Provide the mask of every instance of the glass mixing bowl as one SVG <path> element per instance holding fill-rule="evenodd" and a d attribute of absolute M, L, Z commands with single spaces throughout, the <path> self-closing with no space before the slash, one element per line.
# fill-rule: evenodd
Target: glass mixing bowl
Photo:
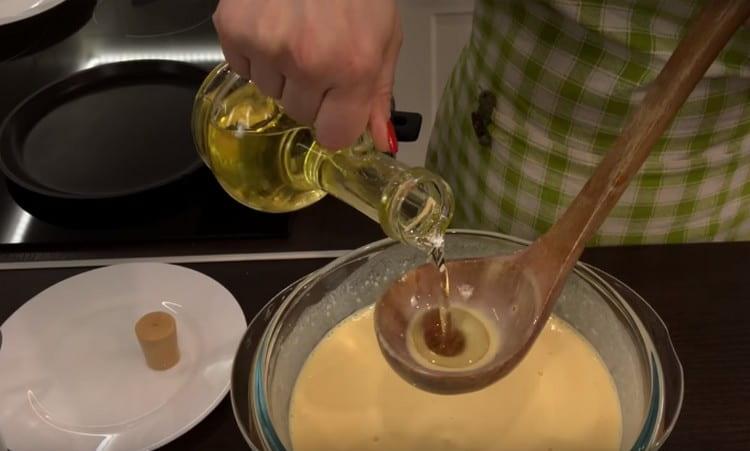
<path fill-rule="evenodd" d="M 355 311 L 375 302 L 390 283 L 408 270 L 426 262 L 425 254 L 391 240 L 383 240 L 356 250 L 289 286 L 270 301 L 251 322 L 236 354 L 231 381 L 231 398 L 238 425 L 251 448 L 257 450 L 291 450 L 288 416 L 291 396 L 298 374 L 313 349 L 328 331 Z M 554 309 L 554 313 L 568 322 L 595 347 L 614 379 L 622 411 L 622 450 L 642 450 L 659 448 L 673 428 L 681 407 L 684 383 L 682 369 L 664 324 L 651 307 L 633 291 L 610 275 L 580 262 L 570 277 Z M 448 258 L 477 257 L 501 253 L 510 253 L 529 244 L 524 241 L 495 233 L 472 231 L 451 231 L 446 238 L 446 254 Z"/>

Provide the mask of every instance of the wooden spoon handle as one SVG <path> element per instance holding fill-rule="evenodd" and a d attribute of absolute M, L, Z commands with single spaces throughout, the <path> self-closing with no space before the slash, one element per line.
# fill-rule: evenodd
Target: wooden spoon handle
<path fill-rule="evenodd" d="M 618 200 L 632 178 L 650 153 L 652 147 L 669 125 L 686 99 L 733 34 L 750 16 L 750 0 L 716 0 L 706 5 L 697 17 L 657 77 L 652 83 L 639 107 L 629 119 L 619 137 L 586 184 L 555 225 L 531 247 L 541 252 L 550 265 L 545 265 L 552 279 L 547 281 L 552 296 L 556 296 L 555 286 L 561 283 L 580 256 L 586 243 L 599 227 Z M 553 265 L 561 269 L 551 271 Z"/>

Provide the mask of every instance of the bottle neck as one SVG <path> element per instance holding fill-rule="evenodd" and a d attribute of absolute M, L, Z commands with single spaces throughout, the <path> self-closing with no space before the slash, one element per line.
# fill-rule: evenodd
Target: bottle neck
<path fill-rule="evenodd" d="M 447 227 L 453 212 L 453 197 L 451 189 L 441 178 L 422 168 L 410 168 L 386 154 L 375 150 L 369 135 L 364 135 L 354 146 L 337 151 L 326 150 L 314 142 L 308 148 L 305 165 L 305 178 L 311 185 L 323 190 L 350 205 L 380 224 L 389 237 L 427 251 L 435 246 Z"/>

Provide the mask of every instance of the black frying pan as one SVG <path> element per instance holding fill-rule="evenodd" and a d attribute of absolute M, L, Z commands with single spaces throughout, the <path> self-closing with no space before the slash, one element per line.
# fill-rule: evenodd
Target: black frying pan
<path fill-rule="evenodd" d="M 202 166 L 192 141 L 190 120 L 194 95 L 206 75 L 206 70 L 186 63 L 156 60 L 107 64 L 79 72 L 45 87 L 33 94 L 14 109 L 0 127 L 0 168 L 8 179 L 24 189 L 46 197 L 74 200 L 95 200 L 121 198 L 141 193 L 173 183 L 190 175 Z"/>

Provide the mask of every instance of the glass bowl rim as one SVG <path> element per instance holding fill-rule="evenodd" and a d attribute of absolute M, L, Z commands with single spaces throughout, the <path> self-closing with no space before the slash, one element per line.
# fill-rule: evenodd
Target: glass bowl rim
<path fill-rule="evenodd" d="M 640 433 L 632 450 L 647 449 L 660 446 L 670 435 L 679 416 L 684 398 L 684 372 L 665 323 L 655 310 L 636 292 L 617 278 L 592 265 L 578 261 L 574 269 L 575 273 L 599 292 L 610 304 L 614 304 L 624 312 L 648 358 L 646 364 L 651 381 L 651 390 L 648 407 Z M 261 338 L 256 344 L 251 360 L 250 372 L 245 380 L 245 390 L 236 390 L 234 382 L 235 368 L 241 356 L 242 343 L 233 362 L 231 400 L 235 418 L 246 441 L 253 451 L 257 449 L 247 429 L 250 425 L 240 419 L 238 403 L 243 401 L 235 396 L 236 391 L 248 393 L 244 401 L 251 404 L 248 408 L 250 420 L 265 449 L 286 450 L 277 435 L 268 412 L 266 386 L 263 382 L 268 374 L 269 350 L 287 312 L 295 303 L 302 291 L 325 274 L 401 243 L 390 238 L 384 238 L 352 250 L 288 285 L 264 305 L 248 324 L 247 334 L 260 323 L 265 323 Z M 663 345 L 677 364 L 679 379 L 678 396 L 676 416 L 659 431 L 658 427 L 663 421 L 664 409 L 662 393 L 665 385 L 660 356 L 651 336 L 639 316 L 629 304 L 634 301 L 638 302 L 665 333 L 666 341 Z M 495 239 L 521 246 L 528 246 L 531 241 L 495 232 L 469 229 L 449 229 L 446 235 L 473 236 Z M 620 292 L 604 279 L 602 274 L 626 288 L 634 299 L 626 300 Z"/>

